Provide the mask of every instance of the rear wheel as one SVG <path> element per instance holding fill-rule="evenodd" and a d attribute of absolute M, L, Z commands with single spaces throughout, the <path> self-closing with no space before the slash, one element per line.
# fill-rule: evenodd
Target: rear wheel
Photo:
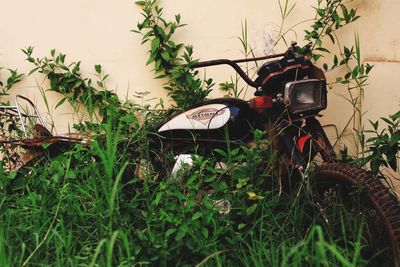
<path fill-rule="evenodd" d="M 365 259 L 369 261 L 369 266 L 400 266 L 400 208 L 397 198 L 377 179 L 373 177 L 370 173 L 352 166 L 342 163 L 329 163 L 324 165 L 313 174 L 313 195 L 317 210 L 319 214 L 318 219 L 327 231 L 331 233 L 339 244 L 347 245 L 348 241 L 362 243 L 361 256 Z"/>

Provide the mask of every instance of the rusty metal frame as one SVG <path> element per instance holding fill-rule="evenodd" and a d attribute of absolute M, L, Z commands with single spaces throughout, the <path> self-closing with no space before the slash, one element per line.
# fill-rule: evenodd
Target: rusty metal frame
<path fill-rule="evenodd" d="M 19 162 L 10 167 L 11 170 L 16 170 L 30 162 L 39 162 L 46 150 L 47 151 L 52 154 L 57 153 L 57 154 L 70 149 L 76 144 L 80 144 L 87 145 L 90 141 L 90 135 L 80 134 L 79 136 L 73 134 L 54 136 L 45 126 L 45 124 L 37 108 L 31 100 L 26 97 L 17 94 L 14 98 L 14 105 L 6 106 L 0 106 L 0 117 L 7 116 L 11 118 L 15 125 L 19 125 L 20 130 L 23 132 L 23 137 L 19 138 L 14 138 L 10 140 L 0 140 L 0 145 L 15 145 L 24 149 L 24 150 L 17 154 L 20 158 Z M 34 131 L 32 135 L 28 134 L 27 129 L 25 125 L 30 118 L 35 118 L 37 119 L 33 128 Z M 26 114 L 23 110 L 21 101 L 25 101 L 32 108 L 33 114 Z M 14 120 L 18 118 L 19 120 L 19 124 Z"/>
<path fill-rule="evenodd" d="M 14 100 L 15 105 L 13 106 L 0 106 L 0 112 L 2 111 L 3 115 L 7 115 L 11 117 L 18 116 L 20 121 L 20 125 L 23 132 L 25 138 L 28 138 L 28 134 L 26 130 L 25 123 L 27 118 L 30 118 L 35 117 L 39 120 L 40 124 L 44 127 L 44 122 L 38 110 L 34 104 L 31 100 L 25 97 L 20 95 L 15 95 Z M 19 102 L 19 98 L 29 103 L 35 112 L 35 114 L 33 115 L 26 114 L 22 112 L 22 109 Z M 2 115 L 1 113 L 0 116 Z"/>

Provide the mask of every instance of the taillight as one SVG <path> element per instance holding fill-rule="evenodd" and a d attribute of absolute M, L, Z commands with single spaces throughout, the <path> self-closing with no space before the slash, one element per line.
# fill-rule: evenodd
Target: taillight
<path fill-rule="evenodd" d="M 271 108 L 273 104 L 272 97 L 268 96 L 259 96 L 257 97 L 256 97 L 251 100 L 251 104 L 252 108 L 256 109 L 260 109 Z"/>

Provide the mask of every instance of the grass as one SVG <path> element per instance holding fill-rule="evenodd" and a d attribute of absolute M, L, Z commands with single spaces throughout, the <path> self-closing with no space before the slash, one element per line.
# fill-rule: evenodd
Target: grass
<path fill-rule="evenodd" d="M 256 146 L 252 148 L 242 147 L 225 152 L 231 163 L 229 171 L 233 176 L 226 180 L 223 171 L 213 169 L 213 159 L 199 158 L 193 168 L 183 173 L 180 183 L 160 176 L 157 181 L 153 170 L 145 180 L 136 176 L 134 171 L 144 155 L 151 155 L 150 151 L 143 151 L 147 130 L 141 126 L 135 129 L 132 122 L 127 123 L 114 117 L 99 126 L 99 137 L 89 146 L 76 145 L 73 149 L 31 166 L 26 166 L 17 174 L 2 171 L 2 191 L 0 195 L 0 261 L 1 266 L 132 266 L 140 265 L 161 266 L 179 265 L 184 266 L 355 266 L 363 262 L 360 252 L 361 240 L 350 238 L 338 244 L 326 227 L 317 222 L 318 213 L 306 190 L 293 189 L 293 193 L 287 192 L 279 195 L 277 186 L 272 186 L 278 177 L 264 164 L 263 157 L 274 155 L 270 148 Z M 212 203 L 214 199 L 227 199 L 233 204 L 229 215 L 220 215 Z M 129 140 L 129 145 L 121 145 L 134 130 L 143 132 L 134 140 Z M 343 221 L 343 228 L 356 227 L 356 231 L 361 232 L 365 229 L 362 223 L 355 225 Z M 204 188 L 212 188 L 217 192 L 210 196 L 198 197 Z"/>

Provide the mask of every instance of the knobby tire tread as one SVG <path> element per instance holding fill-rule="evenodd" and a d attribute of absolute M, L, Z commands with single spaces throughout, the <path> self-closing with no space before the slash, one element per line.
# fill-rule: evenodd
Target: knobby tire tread
<path fill-rule="evenodd" d="M 339 163 L 335 162 L 333 163 L 326 163 L 314 173 L 313 177 L 316 179 L 331 179 L 341 183 L 346 183 L 355 186 L 361 186 L 366 193 L 368 200 L 377 211 L 385 225 L 386 230 L 389 237 L 394 260 L 394 267 L 400 267 L 400 211 L 399 202 L 395 195 L 391 193 L 387 187 L 378 179 L 374 177 L 371 173 L 344 163 Z"/>

